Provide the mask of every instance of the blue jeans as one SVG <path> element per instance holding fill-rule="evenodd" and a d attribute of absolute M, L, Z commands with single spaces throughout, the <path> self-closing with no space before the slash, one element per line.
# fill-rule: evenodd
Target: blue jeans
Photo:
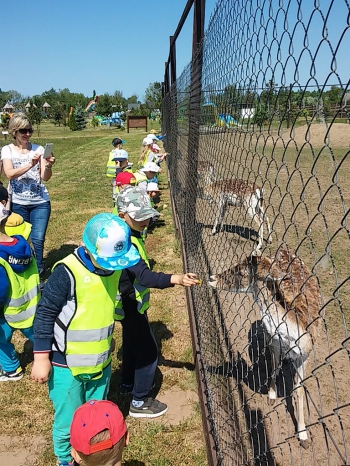
<path fill-rule="evenodd" d="M 109 389 L 111 373 L 111 364 L 103 370 L 103 376 L 96 380 L 83 381 L 73 376 L 69 368 L 66 367 L 52 366 L 52 371 L 48 382 L 49 396 L 53 404 L 54 412 L 54 418 L 52 435 L 55 455 L 60 462 L 68 462 L 72 461 L 70 439 L 70 427 L 75 410 L 84 403 L 91 400 L 103 400 L 107 399 Z"/>
<path fill-rule="evenodd" d="M 22 216 L 25 221 L 32 224 L 32 228 L 30 236 L 34 249 L 39 273 L 43 270 L 43 253 L 45 237 L 48 224 L 51 212 L 51 205 L 49 201 L 38 204 L 32 205 L 25 205 L 14 203 L 11 204 L 11 211 Z"/>
<path fill-rule="evenodd" d="M 14 346 L 11 342 L 12 335 L 16 329 L 12 328 L 7 322 L 4 317 L 0 317 L 0 364 L 5 372 L 9 372 L 14 371 L 21 365 L 17 357 L 16 352 Z M 31 327 L 26 329 L 19 329 L 23 334 L 33 342 L 33 328 Z"/>

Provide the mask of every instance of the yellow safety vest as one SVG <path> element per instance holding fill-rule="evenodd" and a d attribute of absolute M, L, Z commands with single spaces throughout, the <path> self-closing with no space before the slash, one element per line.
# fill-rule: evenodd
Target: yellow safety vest
<path fill-rule="evenodd" d="M 4 307 L 4 316 L 8 324 L 12 327 L 18 329 L 24 329 L 32 327 L 34 318 L 41 295 L 39 286 L 40 282 L 37 265 L 35 260 L 32 256 L 28 269 L 20 273 L 15 273 L 9 264 L 5 259 L 0 258 L 0 263 L 4 268 L 7 274 L 11 288 L 11 295 Z"/>
<path fill-rule="evenodd" d="M 109 156 L 106 167 L 107 168 L 106 172 L 106 176 L 110 178 L 112 178 L 116 176 L 116 164 L 114 160 L 112 160 L 115 154 L 113 150 L 112 150 L 109 155 Z"/>
<path fill-rule="evenodd" d="M 146 175 L 143 174 L 138 171 L 134 173 L 134 177 L 136 178 L 136 182 L 135 185 L 138 186 L 140 182 L 147 181 L 147 179 Z"/>
<path fill-rule="evenodd" d="M 139 313 L 144 314 L 149 307 L 150 289 L 143 286 L 135 279 L 133 284 L 137 303 L 137 309 Z M 143 239 L 131 236 L 131 241 L 137 249 L 141 257 L 146 263 L 149 268 L 149 263 Z M 125 317 L 125 313 L 122 307 L 122 296 L 118 293 L 116 297 L 115 320 L 121 320 Z"/>
<path fill-rule="evenodd" d="M 56 320 L 54 327 L 54 342 L 53 350 L 57 350 L 65 355 L 67 364 L 71 371 L 73 376 L 79 376 L 88 379 L 101 377 L 103 369 L 111 362 L 111 343 L 114 326 L 114 320 L 115 298 L 118 288 L 121 271 L 115 271 L 112 275 L 102 276 L 89 272 L 75 254 L 71 254 L 61 261 L 57 262 L 54 267 L 59 263 L 63 263 L 70 273 L 72 286 L 71 293 L 71 298 L 63 308 Z"/>
<path fill-rule="evenodd" d="M 149 155 L 152 151 L 149 149 L 145 154 L 143 159 L 142 160 L 139 164 L 140 167 L 143 167 L 148 161 L 148 157 Z M 154 157 L 153 160 L 151 161 L 154 161 Z"/>

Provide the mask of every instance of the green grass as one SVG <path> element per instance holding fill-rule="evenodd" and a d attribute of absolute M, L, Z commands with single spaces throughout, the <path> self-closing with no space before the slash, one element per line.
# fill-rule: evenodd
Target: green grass
<path fill-rule="evenodd" d="M 47 234 L 45 248 L 46 263 L 49 267 L 80 244 L 83 229 L 87 221 L 96 213 L 112 209 L 111 185 L 105 174 L 107 160 L 113 138 L 117 136 L 127 140 L 125 147 L 135 167 L 139 156 L 144 131 L 135 130 L 129 134 L 110 128 L 89 129 L 73 133 L 65 128 L 43 123 L 41 127 L 40 139 L 35 132 L 31 141 L 38 143 L 53 142 L 56 161 L 52 178 L 47 184 L 52 202 L 52 213 Z M 155 421 L 127 419 L 131 440 L 124 454 L 125 465 L 177 465 L 202 466 L 207 463 L 200 412 L 196 403 L 192 415 L 178 425 L 171 425 L 161 418 Z M 1 384 L 0 399 L 0 435 L 15 435 L 27 440 L 31 436 L 43 436 L 46 444 L 33 462 L 28 460 L 28 465 L 55 465 L 51 442 L 52 410 L 45 385 L 37 385 L 29 379 L 32 364 L 30 352 L 24 350 L 24 339 L 17 331 L 14 336 L 15 345 L 26 372 L 24 379 L 17 383 Z M 161 386 L 158 398 L 162 400 L 162 391 L 175 388 L 197 392 L 195 372 L 190 369 L 193 359 L 186 305 L 178 306 L 180 298 L 185 304 L 184 288 L 176 287 L 166 290 L 152 290 L 149 317 L 157 338 L 161 354 L 165 360 L 179 363 L 180 368 L 174 369 L 165 365 L 158 368 L 156 379 Z M 146 244 L 150 257 L 154 263 L 154 270 L 174 273 L 183 271 L 178 244 L 174 236 L 166 176 L 163 171 L 160 180 L 162 191 L 161 201 L 169 206 L 162 212 L 161 221 L 148 237 Z M 110 398 L 120 406 L 123 412 L 127 415 L 129 399 L 124 399 L 119 396 L 117 388 L 119 384 L 121 334 L 120 325 L 116 325 L 115 336 L 117 349 L 112 360 L 113 374 L 110 393 Z"/>

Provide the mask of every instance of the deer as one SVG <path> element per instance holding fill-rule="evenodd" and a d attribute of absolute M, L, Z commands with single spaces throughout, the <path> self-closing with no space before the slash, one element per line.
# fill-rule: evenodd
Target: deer
<path fill-rule="evenodd" d="M 205 190 L 208 196 L 216 203 L 217 207 L 216 215 L 211 235 L 215 235 L 222 227 L 227 206 L 243 207 L 246 211 L 246 215 L 258 224 L 258 243 L 255 250 L 261 250 L 263 243 L 263 227 L 264 221 L 266 221 L 268 232 L 268 237 L 267 241 L 271 244 L 271 229 L 268 217 L 264 211 L 264 189 L 251 181 L 246 181 L 239 179 L 227 179 L 212 182 L 206 186 Z"/>
<path fill-rule="evenodd" d="M 282 248 L 275 255 L 265 256 L 253 254 L 228 270 L 210 277 L 209 285 L 215 288 L 238 292 L 252 293 L 254 300 L 258 305 L 264 329 L 268 338 L 268 344 L 272 351 L 272 370 L 270 386 L 268 392 L 269 402 L 272 406 L 277 397 L 276 379 L 283 360 L 288 358 L 293 364 L 295 371 L 295 376 L 293 382 L 293 389 L 297 428 L 297 433 L 301 446 L 306 449 L 310 445 L 304 419 L 304 389 L 302 385 L 307 361 L 317 339 L 321 302 L 320 292 L 317 281 L 303 261 L 290 250 Z"/>
<path fill-rule="evenodd" d="M 200 194 L 202 197 L 210 202 L 214 202 L 213 201 L 209 194 L 205 192 L 205 187 L 215 181 L 216 170 L 213 164 L 208 161 L 200 161 L 199 159 L 197 167 L 197 172 L 200 184 L 199 189 Z"/>

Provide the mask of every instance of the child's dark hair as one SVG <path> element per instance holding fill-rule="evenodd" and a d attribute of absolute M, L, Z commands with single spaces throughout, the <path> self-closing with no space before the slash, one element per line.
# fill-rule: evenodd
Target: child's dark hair
<path fill-rule="evenodd" d="M 112 140 L 112 145 L 115 146 L 123 144 L 123 140 L 117 137 Z"/>

